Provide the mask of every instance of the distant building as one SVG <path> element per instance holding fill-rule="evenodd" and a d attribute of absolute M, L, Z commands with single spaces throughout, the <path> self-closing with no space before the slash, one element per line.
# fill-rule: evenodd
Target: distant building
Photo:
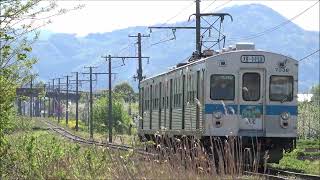
<path fill-rule="evenodd" d="M 313 96 L 313 94 L 309 94 L 307 93 L 305 94 L 297 94 L 298 98 L 298 102 L 306 102 L 304 101 L 309 102 L 310 102 Z"/>

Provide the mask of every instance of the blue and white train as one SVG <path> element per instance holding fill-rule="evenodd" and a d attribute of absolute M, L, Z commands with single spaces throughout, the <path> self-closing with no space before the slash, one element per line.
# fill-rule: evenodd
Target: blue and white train
<path fill-rule="evenodd" d="M 255 49 L 255 45 L 251 43 L 239 43 L 234 46 L 223 49 L 219 52 L 213 51 L 206 51 L 203 58 L 180 65 L 164 73 L 146 79 L 141 82 L 141 107 L 142 117 L 139 122 L 139 135 L 151 139 L 155 133 L 166 134 L 170 136 L 193 136 L 199 138 L 204 142 L 211 136 L 219 137 L 234 136 L 241 136 L 244 144 L 250 144 L 253 136 L 262 144 L 262 150 L 269 150 L 272 162 L 276 162 L 281 158 L 283 149 L 288 150 L 294 148 L 297 135 L 297 112 L 298 61 L 281 54 Z"/>

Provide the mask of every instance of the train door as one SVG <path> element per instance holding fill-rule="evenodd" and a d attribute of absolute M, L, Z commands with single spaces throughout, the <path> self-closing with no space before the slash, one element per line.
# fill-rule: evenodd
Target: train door
<path fill-rule="evenodd" d="M 172 112 L 173 108 L 172 110 L 173 102 L 173 79 L 170 79 L 169 95 L 169 128 L 171 131 L 172 127 Z"/>
<path fill-rule="evenodd" d="M 153 87 L 151 84 L 150 89 L 149 94 L 150 92 L 149 101 L 150 99 L 149 109 L 150 115 L 149 113 L 150 123 L 149 127 L 151 131 L 152 127 L 152 117 L 153 103 Z"/>
<path fill-rule="evenodd" d="M 264 69 L 241 69 L 239 75 L 240 73 L 239 84 L 240 85 L 239 106 L 240 111 L 239 118 L 240 122 L 239 127 L 240 130 L 239 133 L 244 132 L 249 132 L 253 130 L 255 134 L 259 132 L 263 132 L 264 107 L 265 101 L 265 74 Z M 247 135 L 245 133 L 241 135 Z"/>
<path fill-rule="evenodd" d="M 185 99 L 185 95 L 186 87 L 185 88 L 186 84 L 186 75 L 183 75 L 182 78 L 182 129 L 185 129 L 185 103 L 186 103 Z"/>
<path fill-rule="evenodd" d="M 143 117 L 144 113 L 144 108 L 145 110 L 144 106 L 145 96 L 144 91 L 144 87 L 142 87 L 140 93 L 140 106 L 139 104 L 140 109 L 139 109 L 140 111 L 141 121 L 140 120 L 140 117 L 139 120 L 140 123 L 141 122 L 141 125 L 140 126 L 142 130 L 143 128 L 143 121 L 144 115 Z"/>
<path fill-rule="evenodd" d="M 158 101 L 159 105 L 158 103 L 159 107 L 159 111 L 158 109 L 159 113 L 158 115 L 159 117 L 158 116 L 159 120 L 159 127 L 157 128 L 161 129 L 161 121 L 162 115 L 161 117 L 162 102 L 162 95 L 163 97 L 162 88 L 162 82 L 160 82 L 159 85 L 159 92 L 158 90 L 159 94 L 158 96 L 159 98 L 159 103 Z"/>
<path fill-rule="evenodd" d="M 196 129 L 199 129 L 200 123 L 200 107 L 198 102 L 200 102 L 200 71 L 197 71 L 196 82 L 196 100 L 197 98 L 196 102 L 197 100 L 196 105 Z"/>

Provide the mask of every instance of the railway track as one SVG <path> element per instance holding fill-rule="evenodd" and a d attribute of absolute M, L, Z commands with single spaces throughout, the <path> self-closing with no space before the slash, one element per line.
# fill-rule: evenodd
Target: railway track
<path fill-rule="evenodd" d="M 108 147 L 114 149 L 126 151 L 133 151 L 138 153 L 138 154 L 151 156 L 155 156 L 157 154 L 153 154 L 145 151 L 144 150 L 125 145 L 121 145 L 112 143 L 106 143 L 100 142 L 93 140 L 89 140 L 82 137 L 76 135 L 59 126 L 54 124 L 54 123 L 44 120 L 43 120 L 49 127 L 49 129 L 53 130 L 53 131 L 67 139 L 71 140 L 77 143 L 88 145 L 92 145 Z M 244 174 L 249 175 L 257 176 L 263 178 L 273 180 L 285 180 L 292 179 L 313 180 L 320 180 L 320 176 L 307 174 L 292 172 L 278 169 L 270 168 L 270 167 L 267 169 L 267 173 L 252 172 L 248 171 L 244 171 Z"/>
<path fill-rule="evenodd" d="M 272 168 L 268 168 L 266 173 L 260 173 L 256 172 L 244 171 L 244 174 L 249 175 L 257 176 L 263 178 L 271 180 L 289 180 L 293 179 L 304 180 L 320 180 L 320 176 L 316 175 L 307 174 L 299 173 L 288 171 L 277 169 Z"/>
<path fill-rule="evenodd" d="M 268 174 L 284 177 L 288 177 L 290 179 L 294 179 L 292 178 L 296 179 L 311 180 L 320 180 L 320 176 L 318 175 L 307 174 L 294 172 L 272 168 L 268 168 L 267 171 Z"/>
<path fill-rule="evenodd" d="M 129 146 L 125 145 L 121 145 L 112 143 L 106 143 L 100 142 L 93 140 L 89 140 L 82 137 L 76 135 L 59 126 L 54 124 L 54 123 L 44 120 L 43 120 L 49 127 L 48 129 L 52 130 L 65 138 L 80 144 L 88 145 L 92 145 L 108 147 L 114 149 L 126 151 L 133 151 L 143 155 L 153 156 L 156 154 L 149 153 L 141 149 L 139 149 Z"/>
<path fill-rule="evenodd" d="M 288 178 L 280 176 L 269 174 L 260 173 L 247 171 L 244 171 L 244 172 L 245 175 L 249 175 L 258 177 L 270 180 L 288 180 Z"/>

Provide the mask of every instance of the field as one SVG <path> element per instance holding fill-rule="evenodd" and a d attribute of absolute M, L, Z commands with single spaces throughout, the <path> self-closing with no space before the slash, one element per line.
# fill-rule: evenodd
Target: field
<path fill-rule="evenodd" d="M 48 130 L 44 124 L 38 119 L 31 119 L 20 118 L 13 122 L 7 134 L 8 143 L 6 147 L 5 152 L 1 159 L 1 179 L 151 179 L 175 179 L 178 177 L 182 179 L 207 179 L 216 173 L 207 173 L 211 171 L 205 165 L 207 161 L 204 156 L 199 157 L 197 166 L 192 165 L 186 155 L 183 161 L 181 156 L 176 156 L 171 159 L 157 159 L 139 155 L 132 151 L 126 152 L 108 149 L 107 147 L 86 146 L 73 143 L 64 139 Z M 236 177 L 240 174 L 234 173 L 229 177 Z"/>
<path fill-rule="evenodd" d="M 183 151 L 180 146 L 175 146 L 182 152 L 177 154 L 166 151 L 164 147 L 156 147 L 166 155 L 156 158 L 141 155 L 132 151 L 127 152 L 110 149 L 104 147 L 81 145 L 71 142 L 54 133 L 48 129 L 41 119 L 34 118 L 31 120 L 27 118 L 17 118 L 11 125 L 7 132 L 7 139 L 8 143 L 4 155 L 1 159 L 1 169 L 2 179 L 175 179 L 178 177 L 181 179 L 198 179 L 225 178 L 229 179 L 242 178 L 257 179 L 257 177 L 245 176 L 240 172 L 247 167 L 237 165 L 231 155 L 237 152 L 231 148 L 230 143 L 227 147 L 226 153 L 221 153 L 221 161 L 225 164 L 225 168 L 217 168 L 209 159 L 201 149 L 197 149 L 198 156 L 190 156 L 187 154 L 192 154 L 190 150 Z M 310 140 L 298 141 L 297 149 L 290 153 L 285 153 L 284 157 L 279 164 L 270 164 L 272 167 L 312 174 L 319 174 L 319 160 L 320 154 L 319 149 L 320 141 Z M 134 136 L 125 135 L 123 136 L 117 135 L 117 142 L 122 143 L 135 142 Z M 95 134 L 96 139 L 105 141 L 103 134 Z M 78 135 L 88 137 L 86 130 L 82 129 L 84 131 L 79 131 Z M 72 119 L 67 128 L 74 133 Z M 64 121 L 61 121 L 61 126 L 65 127 Z"/>
<path fill-rule="evenodd" d="M 320 140 L 299 140 L 297 143 L 297 149 L 289 153 L 284 153 L 284 156 L 279 163 L 280 164 L 271 164 L 272 167 L 298 172 L 300 172 L 310 174 L 315 174 L 320 175 Z"/>

